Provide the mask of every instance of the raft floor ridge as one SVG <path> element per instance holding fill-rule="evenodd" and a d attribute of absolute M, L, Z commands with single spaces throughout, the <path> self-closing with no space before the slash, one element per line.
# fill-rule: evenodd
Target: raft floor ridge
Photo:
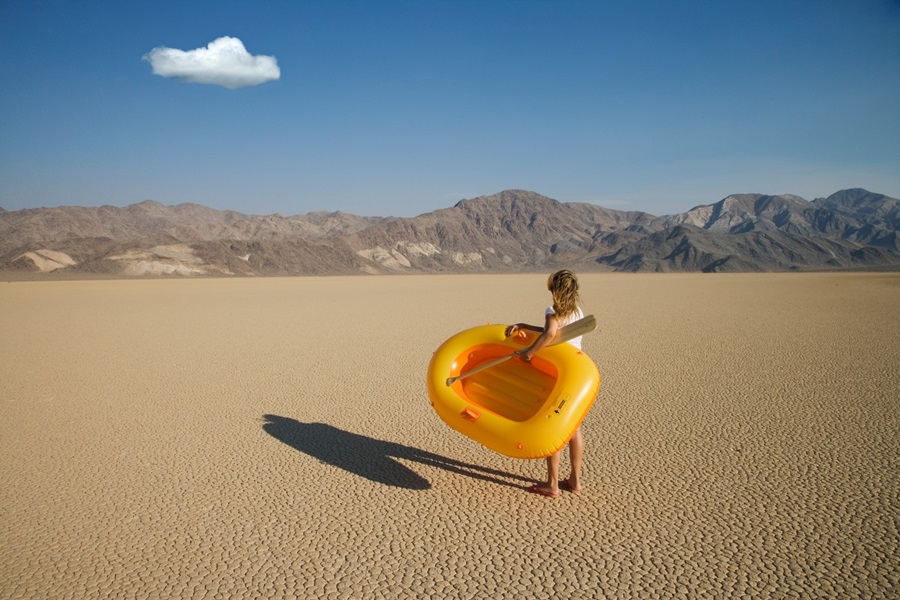
<path fill-rule="evenodd" d="M 470 401 L 507 419 L 519 422 L 528 420 L 536 414 L 544 404 L 555 386 L 556 378 L 532 366 L 514 363 L 510 361 L 473 375 L 463 380 L 463 389 L 466 396 Z"/>

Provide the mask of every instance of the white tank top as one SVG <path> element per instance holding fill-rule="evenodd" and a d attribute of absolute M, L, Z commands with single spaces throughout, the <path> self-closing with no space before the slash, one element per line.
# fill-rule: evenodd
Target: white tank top
<path fill-rule="evenodd" d="M 572 323 L 584 317 L 583 310 L 579 307 L 577 307 L 575 312 L 569 315 L 563 319 L 559 319 L 559 326 L 561 327 Z M 582 336 L 579 336 L 568 341 L 568 343 L 580 350 L 582 349 Z M 552 306 L 546 309 L 545 315 L 551 315 L 556 314 Z"/>

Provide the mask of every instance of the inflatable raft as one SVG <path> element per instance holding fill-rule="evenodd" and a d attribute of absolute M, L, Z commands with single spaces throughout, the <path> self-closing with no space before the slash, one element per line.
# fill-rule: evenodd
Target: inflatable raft
<path fill-rule="evenodd" d="M 447 340 L 435 351 L 428 367 L 427 384 L 432 405 L 442 420 L 455 430 L 499 453 L 516 458 L 539 458 L 552 455 L 564 447 L 575 432 L 595 400 L 600 386 L 600 375 L 593 361 L 584 353 L 567 342 L 543 348 L 529 364 L 518 359 L 500 360 L 530 346 L 539 334 L 527 331 L 506 339 L 504 325 L 485 325 L 460 332 Z M 491 361 L 497 363 L 484 369 Z"/>

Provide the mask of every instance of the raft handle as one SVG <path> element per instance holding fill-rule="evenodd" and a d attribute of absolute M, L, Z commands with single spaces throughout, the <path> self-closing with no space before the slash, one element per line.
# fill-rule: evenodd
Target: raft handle
<path fill-rule="evenodd" d="M 473 423 L 477 421 L 480 417 L 480 413 L 476 410 L 468 406 L 461 414 L 462 418 Z"/>

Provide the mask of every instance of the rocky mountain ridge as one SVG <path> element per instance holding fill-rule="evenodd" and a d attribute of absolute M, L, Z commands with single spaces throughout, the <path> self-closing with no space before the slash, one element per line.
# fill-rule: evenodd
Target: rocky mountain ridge
<path fill-rule="evenodd" d="M 150 200 L 125 207 L 64 207 L 0 212 L 0 271 L 30 273 L 104 274 L 114 276 L 171 275 L 260 276 L 272 275 L 507 272 L 546 271 L 565 266 L 582 271 L 771 271 L 841 269 L 900 269 L 900 201 L 861 189 L 850 189 L 811 201 L 792 195 L 737 194 L 678 214 L 658 217 L 640 211 L 619 211 L 585 203 L 563 203 L 531 191 L 515 190 L 460 201 L 454 206 L 410 218 L 361 217 L 344 213 L 316 212 L 298 216 L 250 215 L 189 204 L 166 206 Z"/>

